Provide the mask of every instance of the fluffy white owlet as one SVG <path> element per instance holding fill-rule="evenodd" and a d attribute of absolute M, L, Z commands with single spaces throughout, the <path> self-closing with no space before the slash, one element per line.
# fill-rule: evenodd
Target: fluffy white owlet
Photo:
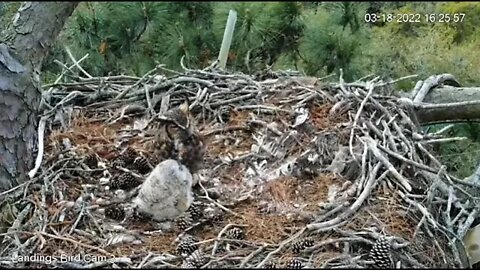
<path fill-rule="evenodd" d="M 181 215 L 189 208 L 193 201 L 193 196 L 191 191 L 192 185 L 192 175 L 187 168 L 176 160 L 171 159 L 167 159 L 156 166 L 142 185 L 136 198 L 134 198 L 133 202 L 138 211 L 149 216 L 153 219 L 159 222 L 172 220 Z"/>

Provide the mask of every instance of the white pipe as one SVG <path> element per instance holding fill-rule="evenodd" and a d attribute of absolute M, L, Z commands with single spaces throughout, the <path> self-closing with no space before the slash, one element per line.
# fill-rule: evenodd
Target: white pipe
<path fill-rule="evenodd" d="M 227 58 L 231 43 L 233 35 L 235 25 L 237 17 L 237 12 L 233 10 L 230 10 L 224 33 L 224 34 L 218 59 L 219 59 L 219 65 L 221 69 L 225 69 L 226 65 Z"/>

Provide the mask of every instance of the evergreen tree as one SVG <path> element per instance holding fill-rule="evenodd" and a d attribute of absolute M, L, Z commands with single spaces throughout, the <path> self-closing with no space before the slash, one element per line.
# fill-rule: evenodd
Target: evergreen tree
<path fill-rule="evenodd" d="M 361 57 L 361 46 L 365 44 L 367 40 L 365 29 L 356 26 L 355 19 L 345 19 L 345 16 L 341 16 L 346 10 L 337 7 L 333 8 L 321 8 L 316 14 L 312 13 L 308 14 L 309 23 L 305 31 L 305 35 L 301 43 L 300 49 L 304 63 L 306 73 L 313 75 L 322 75 L 329 74 L 341 68 L 344 70 L 345 78 L 350 79 L 354 77 L 358 72 L 357 68 L 353 65 L 355 58 Z M 332 14 L 335 11 L 340 14 Z"/>
<path fill-rule="evenodd" d="M 214 23 L 215 33 L 220 43 L 228 14 L 229 9 L 237 10 L 237 21 L 233 38 L 229 60 L 231 67 L 248 72 L 252 72 L 263 69 L 267 66 L 274 64 L 283 53 L 291 54 L 294 59 L 298 56 L 298 51 L 299 41 L 303 34 L 304 26 L 301 16 L 302 12 L 302 5 L 294 2 L 260 3 L 252 3 L 244 2 L 232 4 L 229 3 L 217 5 L 215 10 Z"/>

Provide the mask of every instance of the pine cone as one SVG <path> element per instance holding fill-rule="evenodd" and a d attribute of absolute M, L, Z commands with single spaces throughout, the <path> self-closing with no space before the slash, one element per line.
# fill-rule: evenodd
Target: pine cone
<path fill-rule="evenodd" d="M 208 217 L 209 224 L 210 222 L 213 225 L 219 225 L 223 222 L 224 218 L 224 215 L 222 214 L 214 214 Z"/>
<path fill-rule="evenodd" d="M 295 269 L 299 269 L 303 268 L 303 263 L 299 260 L 295 258 L 293 258 L 289 260 L 286 264 L 286 268 Z"/>
<path fill-rule="evenodd" d="M 139 156 L 135 158 L 133 164 L 135 168 L 139 173 L 144 174 L 145 174 L 151 171 L 151 168 L 146 158 L 142 156 Z"/>
<path fill-rule="evenodd" d="M 124 151 L 121 156 L 123 160 L 124 160 L 126 164 L 131 164 L 133 163 L 135 159 L 138 155 L 136 151 L 129 147 L 127 147 Z"/>
<path fill-rule="evenodd" d="M 130 190 L 131 189 L 136 187 L 142 183 L 132 175 L 129 173 L 124 173 L 119 176 L 113 179 L 111 184 L 111 188 L 116 189 Z"/>
<path fill-rule="evenodd" d="M 192 204 L 187 211 L 187 213 L 189 213 L 192 219 L 196 221 L 202 218 L 203 216 L 203 212 L 201 208 L 196 204 Z"/>
<path fill-rule="evenodd" d="M 193 223 L 193 221 L 190 214 L 187 212 L 186 214 L 180 217 L 179 217 L 175 220 L 175 224 L 177 227 L 179 229 L 183 231 L 190 227 Z"/>
<path fill-rule="evenodd" d="M 375 263 L 371 266 L 374 268 L 390 268 L 391 266 L 391 260 L 390 255 L 391 246 L 389 242 L 385 237 L 380 237 L 375 243 L 370 251 L 368 256 L 369 260 L 373 261 Z"/>
<path fill-rule="evenodd" d="M 299 253 L 304 249 L 308 247 L 312 247 L 314 245 L 314 241 L 312 238 L 306 237 L 308 238 L 304 238 L 297 241 L 293 244 L 293 252 L 295 253 Z"/>
<path fill-rule="evenodd" d="M 195 243 L 199 242 L 192 236 L 188 235 L 187 235 L 183 237 L 179 243 L 176 248 L 176 253 L 181 256 L 186 257 L 190 255 L 195 251 L 199 248 L 198 247 Z"/>
<path fill-rule="evenodd" d="M 87 155 L 85 159 L 85 163 L 88 167 L 92 169 L 97 167 L 98 163 L 98 161 L 96 156 L 93 152 L 92 154 Z"/>
<path fill-rule="evenodd" d="M 122 157 L 120 156 L 116 158 L 112 163 L 112 167 L 117 168 L 117 167 L 121 167 L 125 168 L 126 167 L 126 163 Z"/>
<path fill-rule="evenodd" d="M 192 263 L 185 261 L 183 261 L 181 267 L 179 268 L 185 268 L 187 269 L 196 268 L 195 265 L 192 264 Z"/>
<path fill-rule="evenodd" d="M 116 206 L 111 206 L 105 209 L 105 216 L 112 219 L 117 220 L 122 220 L 125 216 L 125 212 L 123 208 Z"/>
<path fill-rule="evenodd" d="M 245 234 L 244 234 L 243 230 L 237 227 L 233 227 L 235 228 L 228 229 L 225 233 L 226 238 L 234 239 L 239 240 L 241 240 L 245 238 Z"/>
<path fill-rule="evenodd" d="M 195 268 L 199 268 L 205 264 L 206 264 L 207 260 L 199 250 L 197 249 L 185 259 L 185 264 L 188 264 L 194 267 Z"/>
<path fill-rule="evenodd" d="M 262 268 L 267 269 L 274 269 L 276 268 L 276 264 L 274 262 L 268 261 L 262 266 Z"/>

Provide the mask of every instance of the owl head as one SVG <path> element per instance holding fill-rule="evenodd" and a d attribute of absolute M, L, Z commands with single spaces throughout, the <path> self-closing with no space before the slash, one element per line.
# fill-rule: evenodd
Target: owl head
<path fill-rule="evenodd" d="M 174 158 L 187 167 L 193 173 L 201 169 L 206 148 L 204 142 L 204 140 L 198 130 L 194 122 L 194 119 L 190 113 L 188 101 L 186 101 L 178 107 L 167 112 L 159 117 L 159 120 L 165 124 L 162 125 L 163 133 L 173 146 Z"/>

